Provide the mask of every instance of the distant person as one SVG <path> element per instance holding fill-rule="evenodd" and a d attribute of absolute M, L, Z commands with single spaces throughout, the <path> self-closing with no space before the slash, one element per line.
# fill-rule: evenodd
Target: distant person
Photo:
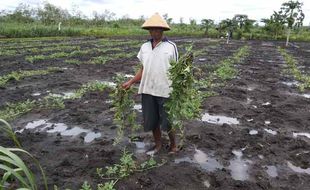
<path fill-rule="evenodd" d="M 170 141 L 169 154 L 177 153 L 177 149 L 175 137 L 175 132 L 173 131 L 169 122 L 167 114 L 165 110 L 164 105 L 167 100 L 172 89 L 170 88 L 171 82 L 169 78 L 170 61 L 178 61 L 178 51 L 176 45 L 165 37 L 164 38 L 163 32 L 171 29 L 170 28 L 166 21 L 157 13 L 144 22 L 142 26 L 143 29 L 149 30 L 151 39 L 142 45 L 137 56 L 142 64 L 142 68 L 136 73 L 135 77 L 123 84 L 122 87 L 127 90 L 133 84 L 141 80 L 138 93 L 142 95 L 142 101 L 143 121 L 144 131 L 152 131 L 156 145 L 150 149 L 148 153 L 158 153 L 162 147 L 161 130 L 167 131 Z"/>

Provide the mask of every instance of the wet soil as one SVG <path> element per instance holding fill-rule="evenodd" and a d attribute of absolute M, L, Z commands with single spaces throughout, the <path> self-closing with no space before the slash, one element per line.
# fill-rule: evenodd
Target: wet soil
<path fill-rule="evenodd" d="M 307 190 L 310 185 L 310 174 L 306 172 L 310 169 L 310 138 L 306 135 L 294 135 L 294 133 L 310 133 L 310 98 L 302 95 L 310 93 L 310 91 L 301 92 L 293 85 L 284 84 L 295 80 L 283 72 L 286 66 L 284 59 L 278 51 L 276 46 L 284 46 L 283 42 L 263 41 L 233 41 L 229 44 L 208 39 L 173 38 L 179 47 L 180 52 L 184 51 L 183 45 L 193 41 L 195 50 L 207 49 L 204 53 L 195 58 L 195 64 L 208 73 L 206 65 L 215 65 L 245 45 L 250 46 L 250 55 L 236 66 L 239 70 L 237 78 L 227 82 L 224 87 L 216 88 L 217 95 L 205 100 L 202 107 L 206 117 L 204 120 L 186 121 L 186 129 L 185 146 L 175 155 L 168 155 L 168 150 L 164 148 L 154 157 L 156 161 L 167 160 L 167 164 L 144 172 L 139 172 L 121 180 L 116 185 L 116 189 L 197 189 L 286 189 Z M 11 122 L 15 130 L 25 130 L 21 133 L 17 133 L 24 149 L 30 152 L 40 161 L 47 175 L 49 187 L 56 185 L 61 189 L 78 189 L 85 180 L 95 187 L 99 183 L 105 182 L 96 175 L 96 168 L 104 168 L 118 162 L 124 147 L 134 153 L 135 159 L 142 162 L 150 157 L 142 152 L 153 143 L 151 134 L 140 131 L 136 133 L 143 146 L 137 146 L 126 138 L 121 145 L 113 146 L 117 128 L 113 123 L 113 110 L 109 100 L 109 89 L 102 92 L 91 92 L 77 100 L 65 100 L 65 110 L 43 110 L 35 109 Z M 89 64 L 71 65 L 64 62 L 65 58 L 31 63 L 25 61 L 25 55 L 0 57 L 0 76 L 16 70 L 25 70 L 42 69 L 51 66 L 67 68 L 60 72 L 30 77 L 17 81 L 11 81 L 4 87 L 0 88 L 0 109 L 4 108 L 6 104 L 23 101 L 30 99 L 35 100 L 43 97 L 49 93 L 58 93 L 71 92 L 79 88 L 83 84 L 94 80 L 111 81 L 116 72 L 134 74 L 134 67 L 139 63 L 136 58 L 114 60 L 103 65 L 93 65 Z M 302 70 L 309 74 L 310 63 L 309 62 L 310 43 L 296 43 L 299 47 L 288 47 L 289 53 L 296 57 Z M 102 135 L 85 143 L 86 131 L 70 136 L 63 136 L 61 131 L 47 132 L 56 128 L 59 123 L 65 124 L 68 130 L 76 127 Z M 88 49 L 101 39 L 87 38 L 70 38 L 65 40 L 76 45 L 89 41 Z M 53 124 L 46 129 L 44 125 L 26 129 L 27 123 L 44 119 Z M 12 142 L 4 136 L 0 136 L 0 145 L 7 147 L 13 146 Z M 137 122 L 141 124 L 141 112 L 135 110 L 138 115 Z M 88 60 L 94 55 L 87 55 L 77 59 Z M 31 167 L 37 175 L 39 171 L 30 163 Z M 64 42 L 62 41 L 42 42 L 42 44 Z M 141 99 L 137 94 L 135 98 L 138 105 Z M 0 46 L 9 46 L 8 42 L 0 43 Z M 168 144 L 167 136 L 163 136 L 165 144 Z M 143 43 L 144 39 L 136 39 Z M 121 39 L 126 42 L 131 39 Z M 138 51 L 137 48 L 129 51 Z"/>

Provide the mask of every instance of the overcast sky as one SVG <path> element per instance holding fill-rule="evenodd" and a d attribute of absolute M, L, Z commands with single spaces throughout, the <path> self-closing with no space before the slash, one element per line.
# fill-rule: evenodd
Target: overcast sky
<path fill-rule="evenodd" d="M 48 0 L 48 2 L 71 11 L 73 6 L 77 6 L 85 15 L 91 17 L 93 12 L 93 11 L 102 12 L 106 9 L 115 13 L 116 13 L 117 17 L 121 17 L 127 15 L 132 18 L 138 18 L 142 15 L 149 18 L 153 13 L 158 12 L 162 15 L 168 13 L 169 17 L 172 17 L 174 22 L 178 22 L 182 16 L 187 23 L 190 18 L 198 20 L 199 21 L 204 18 L 209 18 L 218 21 L 227 18 L 232 18 L 236 13 L 247 14 L 251 19 L 260 20 L 263 18 L 268 18 L 272 14 L 274 10 L 278 10 L 283 2 L 287 0 L 182 0 L 108 0 Z M 7 9 L 14 10 L 19 3 L 23 3 L 35 6 L 42 4 L 43 0 L 0 0 L 0 9 Z M 306 16 L 304 22 L 305 25 L 309 25 L 310 21 L 310 0 L 301 0 L 304 3 L 303 10 Z"/>

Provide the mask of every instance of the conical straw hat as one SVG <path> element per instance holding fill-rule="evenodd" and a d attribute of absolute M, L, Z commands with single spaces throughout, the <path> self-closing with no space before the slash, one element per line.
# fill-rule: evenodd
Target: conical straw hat
<path fill-rule="evenodd" d="M 158 28 L 163 28 L 165 30 L 170 30 L 170 28 L 166 21 L 157 13 L 155 13 L 155 14 L 145 21 L 143 25 L 142 26 L 143 29 Z"/>

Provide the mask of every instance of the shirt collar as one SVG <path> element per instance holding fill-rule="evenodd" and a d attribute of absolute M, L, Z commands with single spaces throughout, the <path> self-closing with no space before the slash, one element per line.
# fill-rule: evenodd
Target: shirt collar
<path fill-rule="evenodd" d="M 167 36 L 166 38 L 165 36 L 162 40 L 162 42 L 167 42 L 168 40 Z M 153 43 L 153 39 L 152 38 L 147 40 L 150 41 L 152 43 Z"/>

